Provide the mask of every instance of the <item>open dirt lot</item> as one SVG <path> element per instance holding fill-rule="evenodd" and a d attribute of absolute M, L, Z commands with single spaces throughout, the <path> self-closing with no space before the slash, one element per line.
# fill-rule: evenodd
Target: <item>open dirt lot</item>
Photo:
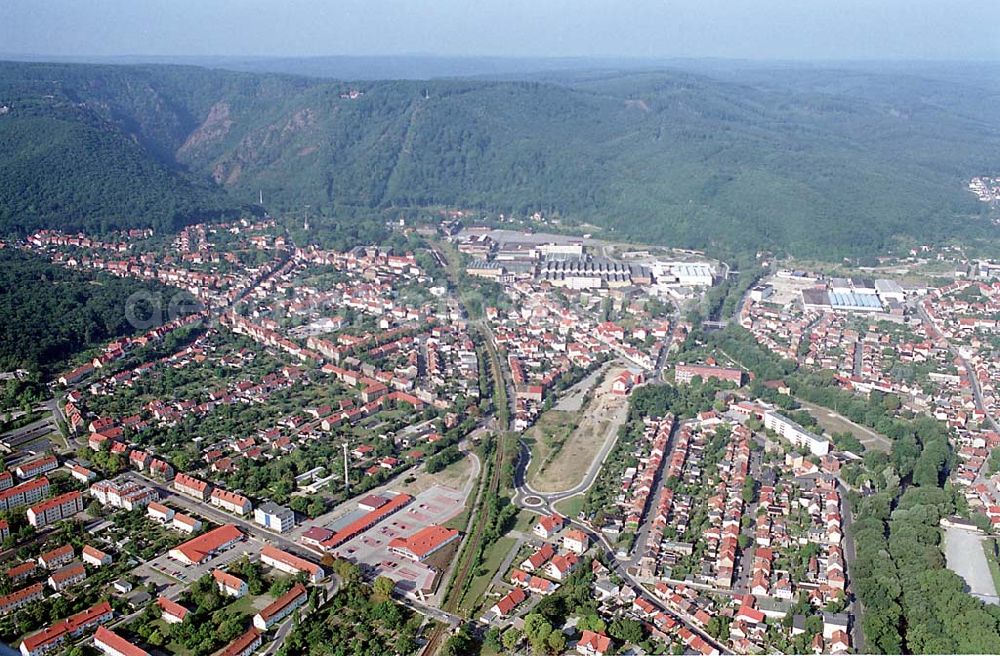
<path fill-rule="evenodd" d="M 796 301 L 801 298 L 801 290 L 816 286 L 816 281 L 805 281 L 797 279 L 779 277 L 771 275 L 761 282 L 769 283 L 773 288 L 774 292 L 767 302 L 779 305 L 784 305 L 790 302 Z"/>
<path fill-rule="evenodd" d="M 611 394 L 611 387 L 614 380 L 625 368 L 614 367 L 609 370 L 602 383 L 597 387 L 589 404 L 579 413 L 562 413 L 550 411 L 558 414 L 542 418 L 538 426 L 529 432 L 534 441 L 532 449 L 532 462 L 528 472 L 528 481 L 532 488 L 540 492 L 557 492 L 570 489 L 579 484 L 608 439 L 613 439 L 626 413 L 622 410 L 628 405 L 628 397 Z M 578 422 L 575 430 L 564 438 L 567 425 L 571 426 L 574 421 Z M 546 444 L 546 432 L 550 434 Z"/>

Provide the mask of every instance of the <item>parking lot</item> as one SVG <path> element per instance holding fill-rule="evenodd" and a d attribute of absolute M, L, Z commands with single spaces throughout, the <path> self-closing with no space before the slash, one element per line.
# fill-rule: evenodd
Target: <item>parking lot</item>
<path fill-rule="evenodd" d="M 374 576 L 386 576 L 394 580 L 400 590 L 412 595 L 421 590 L 428 590 L 432 587 L 437 571 L 425 564 L 412 561 L 389 552 L 388 543 L 395 537 L 405 537 L 430 524 L 443 524 L 460 512 L 463 508 L 464 496 L 462 492 L 439 486 L 435 486 L 417 495 L 410 504 L 357 537 L 347 542 L 336 550 L 335 554 L 348 559 L 362 566 Z"/>
<path fill-rule="evenodd" d="M 235 561 L 258 552 L 259 548 L 247 539 L 236 544 L 213 557 L 197 565 L 189 566 L 171 558 L 165 553 L 145 563 L 136 570 L 137 576 L 153 580 L 158 583 L 166 583 L 174 586 L 178 581 L 185 586 L 217 568 L 222 568 Z"/>
<path fill-rule="evenodd" d="M 983 548 L 982 543 L 984 536 L 977 532 L 955 527 L 948 527 L 944 534 L 944 550 L 948 567 L 960 576 L 966 582 L 969 593 L 987 603 L 996 604 L 1000 602 Z"/>

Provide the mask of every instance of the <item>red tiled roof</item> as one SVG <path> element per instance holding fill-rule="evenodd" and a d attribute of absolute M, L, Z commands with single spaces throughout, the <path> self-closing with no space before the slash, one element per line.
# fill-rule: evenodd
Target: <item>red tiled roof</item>
<path fill-rule="evenodd" d="M 105 601 L 97 604 L 88 609 L 57 622 L 48 627 L 25 638 L 22 644 L 30 652 L 35 651 L 38 647 L 49 643 L 68 633 L 76 632 L 100 617 L 113 612 L 109 602 Z"/>
<path fill-rule="evenodd" d="M 0 597 L 0 608 L 4 608 L 17 603 L 22 600 L 40 593 L 44 588 L 43 583 L 36 583 L 22 588 L 4 596 Z"/>
<path fill-rule="evenodd" d="M 162 596 L 157 599 L 157 604 L 163 613 L 175 616 L 182 620 L 190 612 L 184 606 L 164 596 Z"/>
<path fill-rule="evenodd" d="M 579 641 L 578 646 L 588 647 L 593 650 L 602 653 L 607 652 L 611 646 L 611 640 L 605 635 L 588 630 L 584 630 Z"/>
<path fill-rule="evenodd" d="M 260 638 L 261 634 L 259 630 L 252 627 L 251 629 L 235 640 L 216 656 L 236 656 L 243 653 L 247 648 Z"/>
<path fill-rule="evenodd" d="M 320 566 L 306 559 L 299 557 L 270 545 L 265 545 L 261 550 L 261 557 L 267 557 L 283 563 L 300 571 L 305 571 L 314 574 L 322 570 Z"/>
<path fill-rule="evenodd" d="M 196 537 L 176 547 L 188 560 L 196 563 L 200 562 L 211 553 L 226 544 L 241 539 L 244 535 L 234 524 L 227 524 Z"/>
<path fill-rule="evenodd" d="M 71 558 L 75 551 L 71 545 L 67 544 L 53 549 L 40 555 L 38 560 L 46 562 L 69 556 Z"/>
<path fill-rule="evenodd" d="M 411 501 L 413 497 L 407 494 L 399 494 L 391 499 L 388 503 L 368 513 L 364 516 L 347 525 L 328 539 L 323 541 L 321 545 L 326 548 L 331 549 L 336 547 L 366 530 L 385 517 L 391 514 Z"/>
<path fill-rule="evenodd" d="M 88 543 L 83 546 L 83 554 L 99 560 L 103 560 L 109 556 L 98 548 L 90 546 Z"/>
<path fill-rule="evenodd" d="M 113 631 L 101 626 L 96 631 L 94 637 L 95 642 L 99 642 L 111 648 L 118 654 L 126 656 L 149 656 L 148 652 L 126 640 Z"/>
<path fill-rule="evenodd" d="M 444 543 L 458 535 L 458 530 L 450 529 L 436 525 L 430 525 L 405 538 L 400 537 L 394 538 L 388 543 L 388 547 L 409 551 L 418 558 L 422 558 L 428 554 L 441 547 Z"/>
<path fill-rule="evenodd" d="M 237 590 L 241 589 L 244 583 L 241 579 L 231 574 L 220 569 L 214 569 L 212 572 L 213 579 L 217 582 L 228 588 L 236 589 Z"/>
<path fill-rule="evenodd" d="M 306 594 L 306 589 L 301 583 L 297 583 L 294 587 L 259 612 L 260 615 L 265 621 L 278 614 L 285 608 L 297 600 L 302 595 Z"/>
<path fill-rule="evenodd" d="M 54 582 L 58 583 L 80 575 L 85 574 L 85 569 L 82 563 L 77 562 L 65 566 L 57 570 L 51 574 L 51 577 Z"/>

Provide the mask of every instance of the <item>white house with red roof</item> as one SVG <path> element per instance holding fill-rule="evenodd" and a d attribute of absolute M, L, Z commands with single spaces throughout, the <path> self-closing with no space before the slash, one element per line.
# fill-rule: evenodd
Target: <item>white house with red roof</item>
<path fill-rule="evenodd" d="M 560 531 L 564 525 L 564 519 L 560 514 L 554 514 L 540 517 L 538 521 L 533 528 L 533 532 L 541 538 L 548 539 Z"/>
<path fill-rule="evenodd" d="M 584 630 L 576 646 L 576 651 L 587 656 L 602 656 L 610 650 L 612 645 L 611 640 L 608 636 L 588 630 Z"/>

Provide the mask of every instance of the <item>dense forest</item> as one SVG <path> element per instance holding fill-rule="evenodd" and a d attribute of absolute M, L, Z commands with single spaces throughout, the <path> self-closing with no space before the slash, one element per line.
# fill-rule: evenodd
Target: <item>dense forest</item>
<path fill-rule="evenodd" d="M 526 81 L 455 80 L 347 82 L 264 73 L 240 73 L 181 66 L 124 66 L 0 63 L 0 188 L 0 230 L 28 230 L 44 224 L 91 229 L 148 225 L 163 229 L 255 202 L 260 190 L 271 212 L 301 212 L 309 205 L 318 225 L 397 217 L 453 207 L 522 216 L 539 211 L 568 223 L 590 223 L 636 239 L 746 252 L 764 248 L 824 258 L 877 253 L 897 243 L 997 236 L 984 207 L 963 188 L 969 176 L 993 172 L 1000 136 L 1000 113 L 989 89 L 903 75 L 876 77 L 863 86 L 829 81 L 775 85 L 753 78 L 751 84 L 674 71 L 579 74 Z"/>
<path fill-rule="evenodd" d="M 180 292 L 154 283 L 145 283 L 102 275 L 96 277 L 59 266 L 38 257 L 9 249 L 0 249 L 0 342 L 0 369 L 5 371 L 20 367 L 52 374 L 76 353 L 119 336 L 136 332 L 127 318 L 126 307 L 131 295 L 140 290 L 170 294 Z M 144 301 L 137 304 L 135 316 L 144 319 L 150 317 L 151 305 Z"/>

